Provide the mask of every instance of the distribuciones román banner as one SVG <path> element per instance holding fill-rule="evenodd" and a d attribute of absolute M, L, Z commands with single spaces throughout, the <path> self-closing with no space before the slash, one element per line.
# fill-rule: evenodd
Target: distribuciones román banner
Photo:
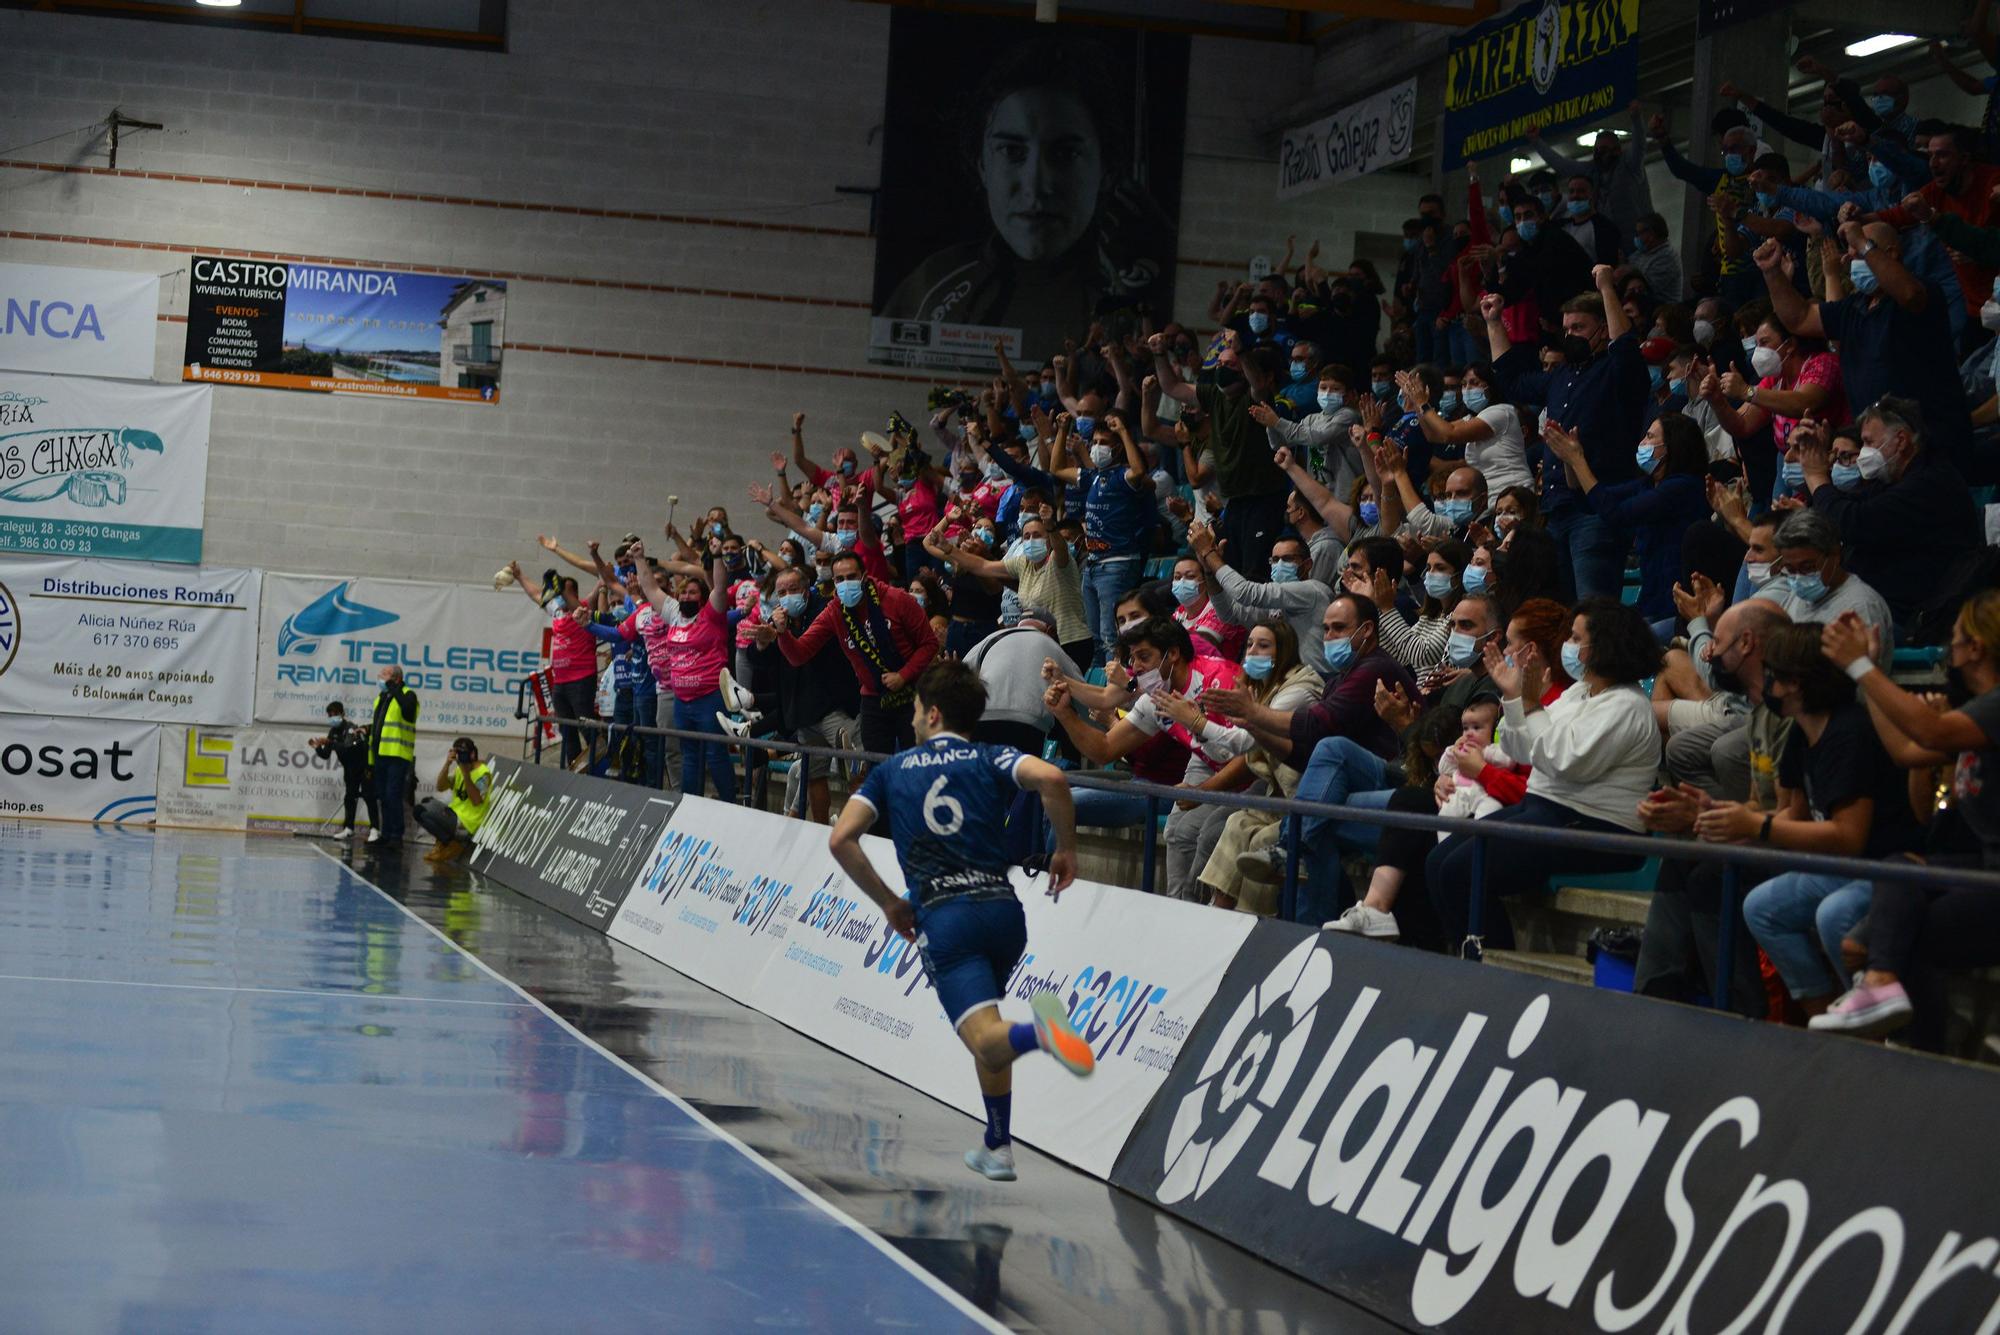
<path fill-rule="evenodd" d="M 159 277 L 152 273 L 0 263 L 0 369 L 145 380 L 153 377 L 159 297 Z"/>
<path fill-rule="evenodd" d="M 160 726 L 152 723 L 114 719 L 0 714 L 0 817 L 23 816 L 52 819 L 95 820 L 113 823 L 148 822 L 154 817 Z"/>
<path fill-rule="evenodd" d="M 321 264 L 198 256 L 192 262 L 189 310 L 182 379 L 204 383 L 490 404 L 499 403 L 507 284 L 493 279 Z"/>
<path fill-rule="evenodd" d="M 138 384 L 109 380 L 0 371 L 0 551 L 189 563 L 200 562 L 212 392 L 205 387 Z"/>
<path fill-rule="evenodd" d="M 1525 143 L 1528 129 L 1538 126 L 1551 136 L 1569 127 L 1587 125 L 1621 112 L 1636 96 L 1640 0 L 1530 0 L 1451 39 L 1447 53 L 1443 152 L 1445 169 L 1501 153 Z"/>

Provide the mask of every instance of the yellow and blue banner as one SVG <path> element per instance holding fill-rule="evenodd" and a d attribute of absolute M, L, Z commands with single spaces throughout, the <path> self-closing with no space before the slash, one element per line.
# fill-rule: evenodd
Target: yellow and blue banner
<path fill-rule="evenodd" d="M 1540 126 L 1545 135 L 1601 121 L 1621 111 L 1636 95 L 1640 0 L 1532 0 L 1473 28 L 1451 42 L 1447 53 L 1443 155 L 1446 169 L 1522 146 L 1531 127 Z"/>

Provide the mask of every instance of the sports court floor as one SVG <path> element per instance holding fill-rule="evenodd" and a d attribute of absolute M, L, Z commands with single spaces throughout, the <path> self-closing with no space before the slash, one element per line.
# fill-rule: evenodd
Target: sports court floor
<path fill-rule="evenodd" d="M 433 871 L 415 849 L 380 857 L 287 838 L 166 834 L 4 821 L 0 842 L 0 1331 L 892 1330 L 1371 1331 L 1389 1328 L 1363 1312 L 1094 1180 L 1024 1149 L 1021 1182 L 991 1185 L 958 1162 L 975 1122 L 655 963 L 461 870 Z"/>

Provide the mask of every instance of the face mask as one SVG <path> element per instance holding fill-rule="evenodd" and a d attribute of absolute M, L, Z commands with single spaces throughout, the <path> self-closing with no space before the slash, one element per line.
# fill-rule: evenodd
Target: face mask
<path fill-rule="evenodd" d="M 1113 458 L 1113 452 L 1108 445 L 1093 445 L 1090 450 L 1089 456 L 1092 467 L 1098 469 L 1109 467 Z"/>
<path fill-rule="evenodd" d="M 1775 211 L 1778 205 L 1777 197 L 1773 194 L 1761 191 L 1757 191 L 1754 197 L 1759 208 L 1768 214 Z"/>
<path fill-rule="evenodd" d="M 1373 527 L 1379 523 L 1380 511 L 1377 503 L 1370 501 L 1364 501 L 1357 507 L 1360 519 L 1365 526 Z"/>
<path fill-rule="evenodd" d="M 1246 655 L 1242 662 L 1245 674 L 1253 680 L 1261 681 L 1267 679 L 1274 669 L 1274 660 L 1271 656 L 1253 655 Z"/>
<path fill-rule="evenodd" d="M 1859 450 L 1857 462 L 1861 476 L 1867 480 L 1873 481 L 1883 479 L 1888 473 L 1888 462 L 1886 456 L 1879 447 L 1864 444 Z"/>
<path fill-rule="evenodd" d="M 1253 334 L 1261 335 L 1269 331 L 1270 324 L 1270 318 L 1268 314 L 1261 312 L 1252 312 L 1248 317 L 1248 327 Z"/>
<path fill-rule="evenodd" d="M 1405 236 L 1402 241 L 1403 248 L 1406 253 L 1416 251 L 1419 245 L 1419 238 Z"/>
<path fill-rule="evenodd" d="M 1872 295 L 1877 289 L 1878 281 L 1867 260 L 1856 257 L 1849 262 L 1849 277 L 1858 293 L 1864 296 Z"/>
<path fill-rule="evenodd" d="M 1746 173 L 1748 164 L 1744 154 L 1738 153 L 1726 153 L 1723 160 L 1725 172 L 1733 176 L 1741 176 Z"/>
<path fill-rule="evenodd" d="M 839 466 L 839 471 L 843 477 L 853 477 L 856 471 L 856 464 L 854 460 L 850 459 L 846 459 L 841 462 Z"/>
<path fill-rule="evenodd" d="M 1885 119 L 1891 116 L 1894 110 L 1894 99 L 1892 95 L 1877 94 L 1868 96 L 1865 100 L 1867 105 L 1877 116 Z"/>
<path fill-rule="evenodd" d="M 711 522 L 708 526 L 708 531 L 710 535 L 720 537 L 724 532 L 724 526 L 718 522 Z"/>
<path fill-rule="evenodd" d="M 1753 588 L 1761 585 L 1768 581 L 1770 574 L 1771 562 L 1745 562 L 1745 572 Z"/>
<path fill-rule="evenodd" d="M 1639 447 L 1634 458 L 1642 475 L 1651 475 L 1657 460 L 1657 451 L 1652 444 L 1648 443 Z"/>
<path fill-rule="evenodd" d="M 1669 394 L 1669 402 L 1680 401 L 1685 402 L 1685 381 L 1681 379 L 1672 379 L 1667 382 Z"/>
<path fill-rule="evenodd" d="M 678 608 L 683 616 L 692 618 L 698 614 L 703 604 L 703 600 L 699 598 L 683 598 L 678 600 Z"/>
<path fill-rule="evenodd" d="M 1458 391 L 1452 390 L 1446 390 L 1440 398 L 1439 407 L 1441 413 L 1447 416 L 1454 414 L 1460 409 L 1461 397 Z"/>
<path fill-rule="evenodd" d="M 1040 382 L 1040 397 L 1046 401 L 1054 401 L 1058 396 L 1056 382 L 1052 379 L 1045 379 Z"/>
<path fill-rule="evenodd" d="M 552 611 L 559 613 L 565 610 L 567 605 L 564 598 L 559 594 L 550 598 L 545 606 Z"/>
<path fill-rule="evenodd" d="M 1695 342 L 1700 346 L 1707 347 L 1712 343 L 1715 331 L 1715 327 L 1711 321 L 1703 319 L 1698 319 L 1693 322 L 1693 334 Z"/>
<path fill-rule="evenodd" d="M 1328 639 L 1323 642 L 1323 655 L 1325 663 L 1330 671 L 1338 672 L 1346 668 L 1354 659 L 1354 649 L 1350 638 Z"/>
<path fill-rule="evenodd" d="M 1370 388 L 1374 397 L 1380 400 L 1386 400 L 1396 391 L 1393 382 L 1384 380 L 1372 380 Z"/>
<path fill-rule="evenodd" d="M 1878 190 L 1887 192 L 1895 190 L 1900 182 L 1892 169 L 1879 160 L 1872 160 L 1869 164 L 1868 173 L 1871 184 Z"/>
<path fill-rule="evenodd" d="M 1861 472 L 1858 466 L 1835 462 L 1830 469 L 1832 483 L 1842 491 L 1851 490 L 1858 486 L 1862 480 Z"/>
<path fill-rule="evenodd" d="M 1149 694 L 1162 688 L 1165 683 L 1165 679 L 1162 672 L 1158 669 L 1152 669 L 1142 673 L 1135 679 L 1135 685 L 1139 694 Z"/>
<path fill-rule="evenodd" d="M 1542 205 L 1545 214 L 1553 211 L 1556 203 L 1556 194 L 1552 191 L 1537 192 L 1537 197 Z"/>
<path fill-rule="evenodd" d="M 1190 606 L 1199 599 L 1201 590 L 1199 581 L 1192 579 L 1177 579 L 1172 582 L 1171 589 L 1177 603 L 1184 607 Z"/>
<path fill-rule="evenodd" d="M 1489 406 L 1490 400 L 1488 392 L 1484 387 L 1470 386 L 1463 391 L 1463 403 L 1468 410 L 1474 413 L 1480 413 Z"/>
<path fill-rule="evenodd" d="M 836 544 L 840 550 L 848 550 L 854 547 L 858 539 L 858 529 L 838 529 L 835 534 Z"/>
<path fill-rule="evenodd" d="M 1720 663 L 1719 658 L 1707 661 L 1706 671 L 1702 674 L 1712 688 L 1725 694 L 1741 696 L 1747 694 L 1739 670 L 1726 668 Z"/>
<path fill-rule="evenodd" d="M 1520 517 L 1517 512 L 1495 512 L 1495 525 L 1498 531 L 1502 533 L 1510 532 L 1518 524 Z"/>
<path fill-rule="evenodd" d="M 1561 661 L 1566 674 L 1574 681 L 1583 681 L 1586 668 L 1580 649 L 1573 641 L 1565 641 L 1560 652 Z"/>
<path fill-rule="evenodd" d="M 1465 592 L 1469 595 L 1477 595 L 1485 593 L 1489 584 L 1489 571 L 1487 567 L 1475 566 L 1468 566 L 1462 574 L 1462 584 Z"/>
<path fill-rule="evenodd" d="M 1565 336 L 1562 342 L 1562 349 L 1566 360 L 1573 365 L 1581 365 L 1590 361 L 1594 355 L 1590 341 L 1582 336 L 1573 334 Z"/>
<path fill-rule="evenodd" d="M 809 524 L 816 527 L 825 514 L 825 506 L 821 504 L 814 504 L 808 508 L 805 516 Z"/>
<path fill-rule="evenodd" d="M 1829 592 L 1821 572 L 1813 571 L 1803 574 L 1794 573 L 1787 576 L 1787 584 L 1793 596 L 1809 604 L 1816 605 L 1827 597 Z"/>
<path fill-rule="evenodd" d="M 1753 371 L 1761 378 L 1775 378 L 1781 373 L 1783 362 L 1782 355 L 1775 349 L 1758 345 L 1749 351 L 1749 358 Z"/>
<path fill-rule="evenodd" d="M 1025 539 L 1021 545 L 1021 553 L 1030 563 L 1039 564 L 1048 557 L 1048 543 L 1043 539 L 1039 538 Z"/>
<path fill-rule="evenodd" d="M 1436 508 L 1437 512 L 1455 526 L 1462 525 L 1471 519 L 1475 511 L 1475 504 L 1471 499 L 1455 498 L 1447 498 L 1438 502 Z"/>
<path fill-rule="evenodd" d="M 1005 476 L 1004 471 L 995 463 L 989 460 L 982 467 L 982 475 L 987 481 L 996 482 L 1002 481 Z"/>
<path fill-rule="evenodd" d="M 1590 209 L 1590 205 L 1587 200 L 1577 199 L 1570 199 L 1566 205 L 1568 213 L 1575 218 L 1580 218 L 1586 215 Z"/>
<path fill-rule="evenodd" d="M 1290 378 L 1293 383 L 1303 383 L 1310 378 L 1310 367 L 1308 363 L 1301 361 L 1293 361 L 1290 365 Z"/>
<path fill-rule="evenodd" d="M 1031 424 L 1021 424 L 1018 432 L 1020 439 L 1025 443 L 1032 444 L 1037 438 L 1036 428 Z"/>
<path fill-rule="evenodd" d="M 1117 627 L 1118 634 L 1122 635 L 1135 627 L 1144 624 L 1146 619 L 1143 614 L 1118 622 Z"/>
<path fill-rule="evenodd" d="M 1293 562 L 1284 560 L 1277 560 L 1272 562 L 1270 567 L 1271 581 L 1275 583 L 1286 583 L 1296 581 L 1298 577 L 1299 571 L 1297 564 Z"/>
<path fill-rule="evenodd" d="M 836 580 L 835 591 L 841 605 L 850 608 L 856 606 L 862 599 L 864 584 L 861 579 Z"/>
<path fill-rule="evenodd" d="M 795 619 L 803 616 L 808 604 L 808 598 L 804 593 L 782 594 L 778 600 L 779 607 L 790 617 Z"/>
<path fill-rule="evenodd" d="M 1344 405 L 1344 394 L 1336 391 L 1319 391 L 1317 398 L 1320 407 L 1323 412 L 1331 413 L 1339 411 Z"/>
<path fill-rule="evenodd" d="M 1464 668 L 1470 667 L 1477 658 L 1478 650 L 1476 637 L 1462 632 L 1454 632 L 1448 637 L 1446 653 L 1447 660 L 1455 667 Z"/>
<path fill-rule="evenodd" d="M 1226 390 L 1235 388 L 1244 382 L 1243 374 L 1238 368 L 1226 365 L 1217 365 L 1214 375 L 1215 383 L 1218 388 Z"/>
<path fill-rule="evenodd" d="M 1656 392 L 1664 384 L 1664 373 L 1661 367 L 1655 366 L 1648 366 L 1649 383 Z"/>
<path fill-rule="evenodd" d="M 1798 489 L 1804 485 L 1805 477 L 1802 462 L 1788 461 L 1783 464 L 1781 471 L 1782 478 L 1789 488 Z"/>
<path fill-rule="evenodd" d="M 1503 226 L 1513 226 L 1514 218 L 1513 209 L 1508 205 L 1504 203 L 1498 206 L 1497 215 Z"/>
<path fill-rule="evenodd" d="M 1983 304 L 1980 313 L 1980 321 L 1982 326 L 1990 330 L 2000 331 L 2000 300 L 1990 300 Z"/>
<path fill-rule="evenodd" d="M 927 607 L 927 594 L 921 586 L 916 586 L 909 589 L 910 596 L 915 600 L 919 607 Z"/>
<path fill-rule="evenodd" d="M 1434 599 L 1443 599 L 1451 592 L 1454 581 L 1449 574 L 1434 571 L 1426 573 L 1423 579 L 1423 586 L 1427 595 Z"/>
<path fill-rule="evenodd" d="M 1532 243 L 1538 235 L 1538 223 L 1531 219 L 1525 219 L 1515 224 L 1517 234 L 1523 243 Z"/>

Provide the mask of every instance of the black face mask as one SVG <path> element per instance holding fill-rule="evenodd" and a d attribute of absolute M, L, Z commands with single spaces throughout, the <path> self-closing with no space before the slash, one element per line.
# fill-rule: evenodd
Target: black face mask
<path fill-rule="evenodd" d="M 1961 706 L 1974 698 L 1974 693 L 1966 680 L 1962 669 L 1948 666 L 1946 672 L 1945 693 L 1948 700 L 1954 707 Z"/>
<path fill-rule="evenodd" d="M 698 615 L 704 600 L 697 598 L 693 599 L 682 599 L 678 600 L 678 606 L 683 616 L 692 617 Z"/>
<path fill-rule="evenodd" d="M 1567 335 L 1562 342 L 1562 349 L 1566 359 L 1572 365 L 1582 365 L 1588 363 L 1595 355 L 1590 341 L 1578 335 Z"/>
<path fill-rule="evenodd" d="M 1215 371 L 1215 383 L 1219 389 L 1228 390 L 1236 388 L 1244 384 L 1245 380 L 1243 374 L 1239 369 L 1220 364 Z"/>
<path fill-rule="evenodd" d="M 1711 662 L 1710 675 L 1712 687 L 1722 693 L 1740 696 L 1746 694 L 1744 682 L 1738 672 L 1724 668 L 1718 663 Z"/>

